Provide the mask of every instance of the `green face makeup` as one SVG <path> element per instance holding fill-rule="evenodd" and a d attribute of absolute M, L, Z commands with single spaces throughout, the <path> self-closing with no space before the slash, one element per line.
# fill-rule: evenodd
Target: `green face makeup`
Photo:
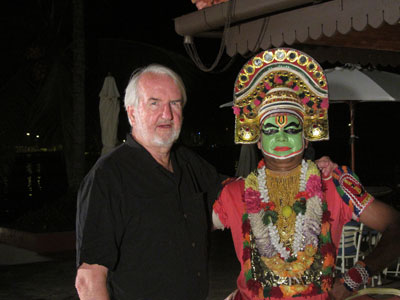
<path fill-rule="evenodd" d="M 294 115 L 288 114 L 278 114 L 264 119 L 261 125 L 262 136 L 261 141 L 262 150 L 265 155 L 278 159 L 284 159 L 292 157 L 302 153 L 304 149 L 303 129 L 302 124 Z"/>

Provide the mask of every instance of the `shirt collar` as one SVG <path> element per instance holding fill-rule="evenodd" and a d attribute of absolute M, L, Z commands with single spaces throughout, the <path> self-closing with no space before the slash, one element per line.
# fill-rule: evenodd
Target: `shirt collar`
<path fill-rule="evenodd" d="M 153 162 L 153 167 L 158 167 L 164 169 L 151 155 L 143 146 L 134 139 L 132 135 L 128 133 L 126 137 L 126 141 L 125 143 L 129 146 L 138 150 L 140 150 L 147 154 L 148 158 Z M 181 175 L 181 170 L 177 160 L 176 153 L 175 149 L 177 145 L 175 143 L 172 147 L 170 155 L 170 159 L 172 160 L 172 164 L 174 169 L 174 173 L 179 179 Z"/>

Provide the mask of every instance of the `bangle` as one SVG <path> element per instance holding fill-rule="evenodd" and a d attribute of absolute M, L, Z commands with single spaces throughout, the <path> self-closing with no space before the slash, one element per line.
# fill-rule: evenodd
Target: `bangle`
<path fill-rule="evenodd" d="M 362 284 L 367 284 L 370 278 L 370 272 L 368 268 L 363 261 L 358 261 L 354 266 L 345 273 L 343 275 L 342 281 L 345 286 L 348 290 L 353 291 L 357 290 Z"/>

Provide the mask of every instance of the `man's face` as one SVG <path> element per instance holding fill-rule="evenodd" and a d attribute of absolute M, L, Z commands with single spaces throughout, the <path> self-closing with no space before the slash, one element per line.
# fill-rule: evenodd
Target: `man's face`
<path fill-rule="evenodd" d="M 132 134 L 139 143 L 146 147 L 171 147 L 174 142 L 178 139 L 180 132 L 182 121 L 182 116 L 183 100 L 179 89 L 171 77 L 161 74 L 148 73 L 143 75 L 139 81 L 138 88 L 141 96 L 137 107 L 134 106 L 128 107 L 128 117 L 130 118 L 132 126 Z"/>
<path fill-rule="evenodd" d="M 286 159 L 302 154 L 304 148 L 303 129 L 302 124 L 293 114 L 282 113 L 264 119 L 261 125 L 261 142 L 259 146 L 265 155 L 277 159 Z"/>

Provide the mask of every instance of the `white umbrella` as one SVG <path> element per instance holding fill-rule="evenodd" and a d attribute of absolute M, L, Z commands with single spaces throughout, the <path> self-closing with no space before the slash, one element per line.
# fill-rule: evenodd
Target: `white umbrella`
<path fill-rule="evenodd" d="M 354 130 L 355 106 L 357 102 L 384 102 L 400 100 L 400 91 L 398 88 L 400 84 L 400 74 L 376 70 L 364 70 L 357 66 L 352 66 L 349 68 L 337 68 L 325 70 L 329 89 L 329 99 L 331 103 L 345 102 L 349 104 L 350 110 L 350 134 L 351 156 L 351 168 L 355 170 L 355 156 L 354 141 L 356 137 Z"/>
<path fill-rule="evenodd" d="M 109 74 L 104 81 L 104 83 L 99 95 L 100 97 L 100 102 L 99 106 L 100 118 L 101 132 L 103 148 L 102 147 L 101 156 L 107 153 L 113 149 L 117 143 L 117 138 L 118 120 L 120 108 L 119 101 L 118 99 L 120 96 L 114 77 Z"/>
<path fill-rule="evenodd" d="M 329 100 L 334 102 L 337 101 L 379 102 L 384 101 L 393 101 L 400 100 L 400 91 L 398 87 L 400 83 L 400 75 L 398 74 L 383 71 L 373 70 L 365 70 L 356 67 L 348 68 L 338 68 L 324 70 L 325 71 L 327 78 L 329 90 Z"/>

